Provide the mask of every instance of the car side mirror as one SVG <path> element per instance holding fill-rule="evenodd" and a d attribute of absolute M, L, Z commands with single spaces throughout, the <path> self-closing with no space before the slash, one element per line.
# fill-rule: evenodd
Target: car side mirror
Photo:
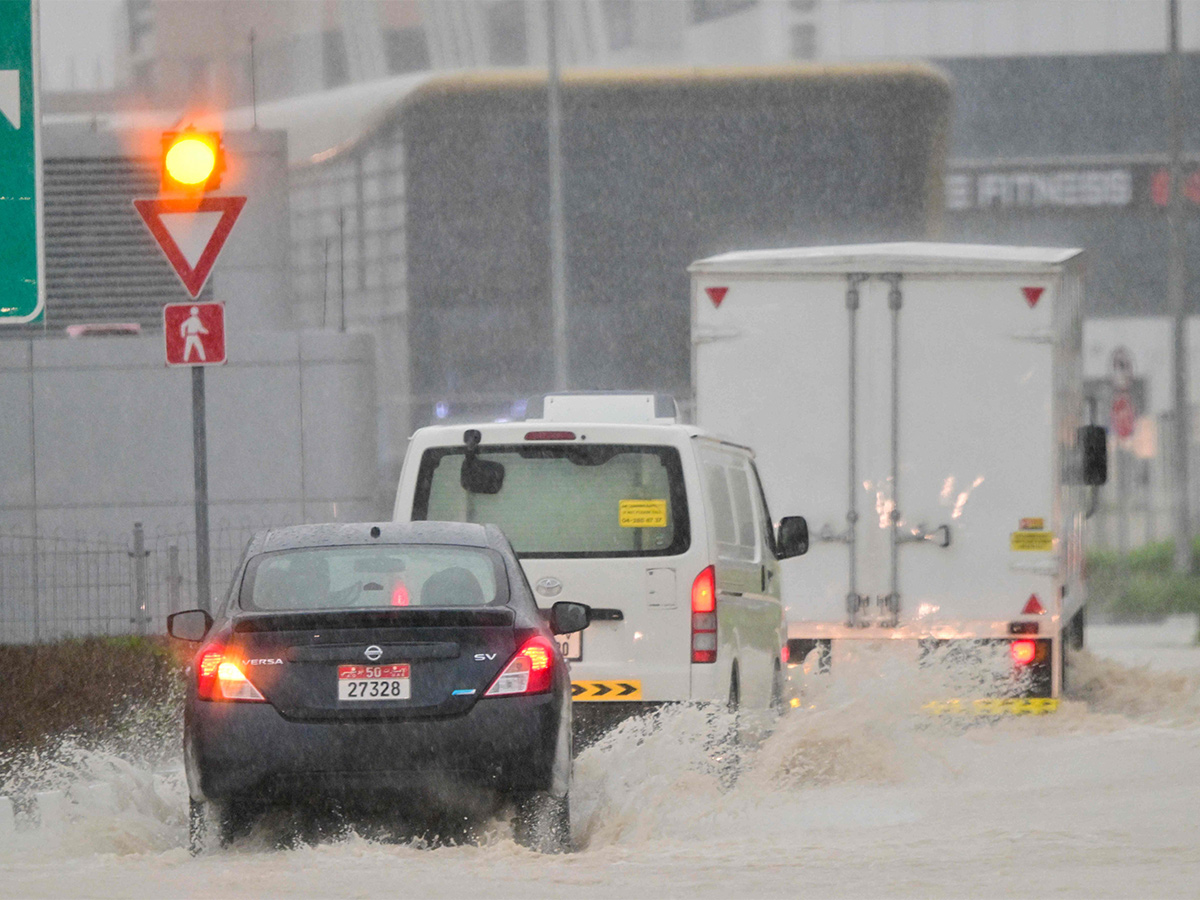
<path fill-rule="evenodd" d="M 1105 484 L 1107 480 L 1107 437 L 1103 427 L 1096 425 L 1086 425 L 1079 428 L 1077 434 L 1077 445 L 1080 453 L 1082 482 L 1086 485 L 1098 486 Z"/>
<path fill-rule="evenodd" d="M 588 605 L 573 602 L 561 601 L 554 604 L 550 611 L 550 628 L 554 634 L 567 634 L 581 631 L 587 628 L 589 624 L 591 611 Z"/>
<path fill-rule="evenodd" d="M 179 640 L 191 642 L 200 642 L 212 627 L 213 619 L 205 610 L 189 610 L 175 613 L 168 616 L 167 621 L 167 631 L 170 636 Z"/>
<path fill-rule="evenodd" d="M 777 538 L 777 558 L 785 559 L 805 554 L 809 548 L 809 537 L 806 519 L 801 516 L 786 516 L 780 522 Z"/>

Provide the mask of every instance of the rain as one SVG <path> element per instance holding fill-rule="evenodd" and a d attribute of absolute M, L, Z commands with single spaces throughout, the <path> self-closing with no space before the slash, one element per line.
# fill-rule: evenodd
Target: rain
<path fill-rule="evenodd" d="M 1200 0 L 0 0 L 0 897 L 685 896 L 1191 897 L 1200 878 L 1200 598 L 1198 372 Z M 272 714 L 271 734 L 308 735 L 247 755 L 300 759 L 318 721 L 345 749 L 455 719 L 476 724 L 475 738 L 414 747 L 424 766 L 487 769 L 487 779 L 417 790 L 380 761 L 361 762 L 344 797 L 329 771 L 298 792 L 201 799 L 220 746 L 198 721 Z M 547 782 L 509 781 L 503 740 L 470 716 L 532 700 L 546 703 Z M 531 840 L 547 797 L 568 823 L 562 841 Z M 197 836 L 197 815 L 228 815 L 237 798 L 255 813 Z M 421 599 L 448 572 L 449 600 Z"/>

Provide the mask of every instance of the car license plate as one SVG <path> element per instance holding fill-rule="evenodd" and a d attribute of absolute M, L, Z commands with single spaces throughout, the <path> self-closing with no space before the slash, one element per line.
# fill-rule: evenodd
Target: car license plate
<path fill-rule="evenodd" d="M 410 664 L 394 664 L 377 666 L 365 665 L 342 665 L 338 667 L 338 701 L 349 701 L 410 700 Z"/>
<path fill-rule="evenodd" d="M 566 660 L 575 661 L 582 659 L 582 632 L 575 632 L 565 635 L 556 635 L 555 637 L 562 655 Z"/>

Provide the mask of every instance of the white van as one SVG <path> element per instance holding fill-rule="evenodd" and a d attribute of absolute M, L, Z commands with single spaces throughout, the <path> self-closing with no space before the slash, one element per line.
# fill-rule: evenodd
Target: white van
<path fill-rule="evenodd" d="M 540 603 L 568 600 L 589 604 L 593 615 L 587 633 L 564 636 L 561 649 L 570 662 L 575 702 L 638 704 L 694 700 L 762 708 L 781 703 L 786 659 L 786 625 L 780 598 L 779 560 L 807 551 L 807 525 L 802 517 L 786 517 L 774 528 L 751 450 L 678 423 L 674 399 L 654 394 L 569 393 L 531 400 L 526 421 L 421 428 L 412 438 L 402 472 L 394 512 L 395 521 L 444 520 L 497 524 L 511 540 Z"/>

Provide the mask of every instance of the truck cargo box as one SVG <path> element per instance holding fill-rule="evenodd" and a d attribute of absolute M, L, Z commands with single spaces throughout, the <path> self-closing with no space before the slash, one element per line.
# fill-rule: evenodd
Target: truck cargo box
<path fill-rule="evenodd" d="M 783 591 L 794 663 L 814 650 L 825 667 L 865 640 L 912 639 L 903 651 L 918 656 L 948 641 L 996 644 L 1036 675 L 1022 693 L 1052 702 L 1062 686 L 1062 637 L 1065 627 L 1076 642 L 1082 641 L 1084 519 L 1098 475 L 1085 464 L 1084 443 L 1098 453 L 1081 391 L 1082 255 L 1073 249 L 905 243 L 727 253 L 692 264 L 693 372 L 697 424 L 712 431 L 737 434 L 757 448 L 771 507 L 802 511 L 812 527 L 812 553 L 783 565 Z"/>

